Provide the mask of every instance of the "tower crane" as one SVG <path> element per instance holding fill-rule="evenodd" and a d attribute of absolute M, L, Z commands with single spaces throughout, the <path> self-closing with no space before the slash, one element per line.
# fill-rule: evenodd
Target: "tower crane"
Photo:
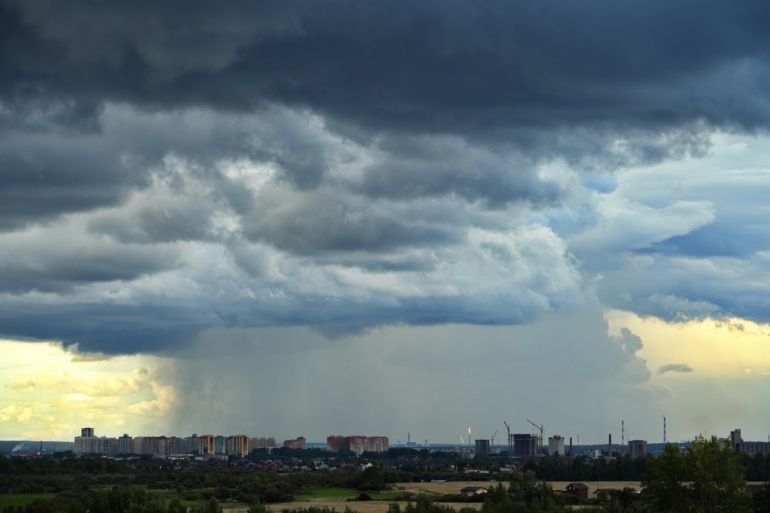
<path fill-rule="evenodd" d="M 508 459 L 511 460 L 512 458 L 512 446 L 511 439 L 510 428 L 507 422 L 503 421 L 506 428 L 508 437 L 507 436 L 508 455 Z"/>
<path fill-rule="evenodd" d="M 539 441 L 538 450 L 543 446 L 544 426 L 542 425 L 539 426 L 532 421 L 528 419 L 527 420 L 527 421 L 540 431 Z"/>
<path fill-rule="evenodd" d="M 496 430 L 494 434 L 492 435 L 490 448 L 493 448 L 494 446 L 494 441 L 498 431 Z"/>

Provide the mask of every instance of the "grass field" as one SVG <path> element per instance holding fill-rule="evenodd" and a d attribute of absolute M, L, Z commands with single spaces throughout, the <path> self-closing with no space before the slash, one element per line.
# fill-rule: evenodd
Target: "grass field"
<path fill-rule="evenodd" d="M 344 498 L 353 497 L 357 497 L 360 493 L 351 490 L 338 488 L 324 488 L 315 490 L 312 494 L 295 495 L 295 500 L 302 500 L 320 498 L 325 498 L 340 497 Z"/>
<path fill-rule="evenodd" d="M 8 506 L 25 506 L 37 499 L 47 500 L 55 497 L 55 494 L 0 494 L 0 512 Z"/>

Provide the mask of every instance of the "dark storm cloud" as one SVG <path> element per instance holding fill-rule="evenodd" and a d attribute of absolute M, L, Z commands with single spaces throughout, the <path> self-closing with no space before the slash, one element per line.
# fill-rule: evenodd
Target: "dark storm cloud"
<path fill-rule="evenodd" d="M 124 198 L 128 191 L 135 187 L 147 184 L 147 173 L 128 168 L 121 160 L 118 148 L 94 144 L 103 141 L 89 137 L 67 140 L 54 136 L 39 134 L 17 134 L 0 138 L 0 230 L 13 229 L 30 222 L 45 221 L 66 212 L 84 211 L 115 203 Z"/>
<path fill-rule="evenodd" d="M 383 1 L 360 3 L 346 0 L 314 2 L 227 2 L 214 5 L 192 2 L 132 3 L 130 8 L 114 3 L 69 2 L 65 5 L 46 2 L 7 2 L 3 3 L 0 53 L 5 76 L 0 87 L 5 101 L 14 104 L 28 89 L 74 101 L 127 101 L 150 108 L 209 105 L 220 108 L 251 109 L 264 100 L 304 106 L 369 127 L 470 133 L 514 125 L 547 126 L 605 121 L 617 129 L 632 123 L 666 128 L 701 118 L 716 124 L 766 126 L 769 116 L 759 87 L 767 73 L 770 8 L 762 2 L 654 1 L 640 4 L 594 0 L 581 2 L 548 1 L 424 2 Z"/>
<path fill-rule="evenodd" d="M 433 246 L 461 241 L 462 232 L 443 226 L 433 226 L 428 223 L 411 221 L 385 209 L 341 198 L 326 191 L 312 192 L 298 196 L 278 191 L 269 191 L 260 197 L 261 201 L 253 216 L 246 220 L 244 232 L 249 239 L 268 243 L 278 248 L 301 254 L 325 251 L 385 251 L 404 246 Z"/>
<path fill-rule="evenodd" d="M 102 352 L 106 354 L 124 354 L 161 351 L 187 343 L 203 330 L 213 327 L 308 326 L 330 338 L 365 332 L 374 326 L 399 324 L 427 326 L 449 323 L 492 325 L 522 324 L 535 318 L 542 308 L 532 297 L 500 294 L 467 298 L 458 297 L 388 298 L 374 298 L 363 300 L 344 298 L 313 297 L 242 301 L 222 300 L 214 301 L 204 306 L 159 304 L 154 305 L 96 304 L 37 305 L 33 307 L 3 302 L 0 311 L 0 333 L 8 337 L 61 341 L 66 345 L 78 344 L 78 350 L 84 352 Z"/>
<path fill-rule="evenodd" d="M 69 2 L 0 0 L 0 230 L 9 235 L 46 228 L 26 253 L 2 249 L 0 261 L 0 291 L 10 308 L 0 315 L 0 334 L 79 342 L 82 349 L 111 353 L 169 347 L 210 326 L 308 325 L 334 336 L 383 324 L 510 324 L 530 322 L 543 312 L 571 304 L 583 292 L 579 265 L 540 212 L 581 202 L 578 173 L 610 173 L 618 168 L 705 154 L 715 127 L 731 130 L 764 130 L 770 121 L 765 83 L 769 77 L 770 7 L 758 2 L 644 2 L 491 0 L 472 3 L 450 0 L 356 2 L 351 0 L 241 2 Z M 661 296 L 646 288 L 638 311 L 709 312 L 729 304 L 715 282 L 699 304 L 693 284 L 673 285 Z M 695 244 L 682 238 L 714 217 L 711 210 L 681 226 L 670 220 L 696 207 L 660 212 L 654 223 L 679 227 L 629 247 L 641 251 L 654 242 L 680 251 Z M 619 241 L 604 241 L 605 229 L 590 233 L 583 245 L 606 254 L 639 237 L 629 231 L 630 217 L 648 219 L 651 209 L 608 224 Z M 589 205 L 583 215 L 562 214 L 564 233 L 599 214 Z M 612 180 L 587 179 L 596 190 L 610 190 Z M 637 339 L 623 334 L 622 346 L 633 353 Z M 56 229 L 69 223 L 79 227 L 56 238 Z M 544 166 L 570 166 L 568 174 Z M 27 308 L 14 301 L 24 293 Z M 44 302 L 38 294 L 55 292 Z"/>
<path fill-rule="evenodd" d="M 410 138 L 390 138 L 380 145 L 380 149 L 388 152 L 388 158 L 366 170 L 361 189 L 369 196 L 402 199 L 443 196 L 453 193 L 469 201 L 485 201 L 491 206 L 501 206 L 512 201 L 528 201 L 534 204 L 556 204 L 564 192 L 557 184 L 546 182 L 536 176 L 536 164 L 532 159 L 522 155 L 498 154 L 491 151 L 472 148 L 457 138 L 431 139 L 423 137 Z"/>
<path fill-rule="evenodd" d="M 205 327 L 218 325 L 222 323 L 212 312 L 202 311 L 192 312 L 190 308 L 159 308 L 152 306 L 143 306 L 100 304 L 37 305 L 33 308 L 18 304 L 10 305 L 6 303 L 0 311 L 0 330 L 5 336 L 23 339 L 58 340 L 68 346 L 76 343 L 83 352 L 103 352 L 107 354 L 125 354 L 158 352 L 166 348 L 178 346 L 190 341 Z"/>
<path fill-rule="evenodd" d="M 72 293 L 75 287 L 102 282 L 130 281 L 140 277 L 170 270 L 178 266 L 181 253 L 177 247 L 154 245 L 124 245 L 105 238 L 91 239 L 65 227 L 54 226 L 47 229 L 28 232 L 18 232 L 3 236 L 0 241 L 3 250 L 0 254 L 0 293 L 22 294 L 33 291 L 67 294 Z"/>

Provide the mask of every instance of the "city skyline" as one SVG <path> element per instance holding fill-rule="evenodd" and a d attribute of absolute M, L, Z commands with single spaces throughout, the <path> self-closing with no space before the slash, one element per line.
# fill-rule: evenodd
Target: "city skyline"
<path fill-rule="evenodd" d="M 770 89 L 770 5 L 741 0 L 725 5 L 657 0 L 646 2 L 483 0 L 478 2 L 309 0 L 140 3 L 0 1 L 0 439 L 67 439 L 84 425 L 105 426 L 105 434 L 251 431 L 319 441 L 331 433 L 370 433 L 451 442 L 469 429 L 488 439 L 507 421 L 514 432 L 531 433 L 529 419 L 550 433 L 600 444 L 625 421 L 626 437 L 662 442 L 662 416 L 668 417 L 667 439 L 684 441 L 700 434 L 724 436 L 739 425 L 749 440 L 766 440 L 770 432 L 770 331 Z"/>

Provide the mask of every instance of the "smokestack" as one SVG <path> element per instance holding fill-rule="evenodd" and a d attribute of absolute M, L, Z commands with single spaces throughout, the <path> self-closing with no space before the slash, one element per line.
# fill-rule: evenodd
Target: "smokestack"
<path fill-rule="evenodd" d="M 612 457 L 612 439 L 611 434 L 609 434 L 609 438 L 608 453 L 608 457 Z"/>
<path fill-rule="evenodd" d="M 570 439 L 570 457 L 573 457 L 573 441 L 571 436 Z"/>

